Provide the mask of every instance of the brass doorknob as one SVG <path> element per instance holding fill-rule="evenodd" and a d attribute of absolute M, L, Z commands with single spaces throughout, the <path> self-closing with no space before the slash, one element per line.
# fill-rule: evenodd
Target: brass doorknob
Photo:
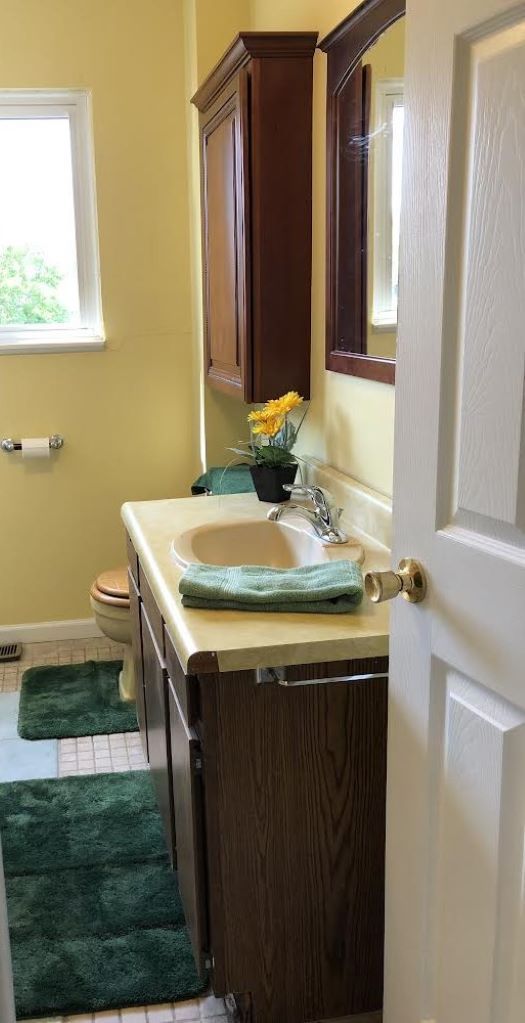
<path fill-rule="evenodd" d="M 424 571 L 420 563 L 413 559 L 407 558 L 400 561 L 397 572 L 390 571 L 382 572 L 370 572 L 365 575 L 365 592 L 372 602 L 377 603 L 390 600 L 400 594 L 407 600 L 414 603 L 422 601 L 426 594 L 426 579 Z"/>

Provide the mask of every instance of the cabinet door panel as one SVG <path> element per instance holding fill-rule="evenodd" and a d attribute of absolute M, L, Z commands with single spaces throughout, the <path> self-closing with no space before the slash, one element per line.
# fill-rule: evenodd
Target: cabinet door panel
<path fill-rule="evenodd" d="M 183 670 L 171 638 L 165 626 L 166 665 L 170 679 L 173 686 L 186 723 L 190 726 L 194 725 L 198 719 L 199 714 L 198 681 L 196 677 L 186 675 Z"/>
<path fill-rule="evenodd" d="M 156 644 L 160 656 L 163 664 L 165 651 L 164 646 L 164 627 L 163 620 L 146 576 L 141 566 L 140 571 L 140 590 L 141 600 L 148 618 L 148 623 Z"/>
<path fill-rule="evenodd" d="M 172 789 L 170 740 L 168 727 L 169 713 L 167 673 L 146 614 L 143 605 L 141 611 L 144 676 L 148 736 L 149 763 L 160 812 L 163 820 L 168 850 L 173 864 L 175 860 L 175 836 Z"/>
<path fill-rule="evenodd" d="M 241 396 L 248 402 L 251 398 L 251 369 L 249 353 L 249 285 L 248 262 L 249 255 L 248 98 L 248 75 L 243 71 L 206 116 L 202 132 L 203 248 L 205 327 L 207 374 L 216 386 L 228 393 Z"/>
<path fill-rule="evenodd" d="M 200 744 L 194 730 L 186 725 L 183 713 L 173 686 L 169 679 L 171 749 L 174 807 L 177 836 L 177 869 L 179 889 L 197 968 L 203 973 L 203 951 L 207 948 L 206 903 L 204 861 L 202 794 L 200 768 Z"/>
<path fill-rule="evenodd" d="M 149 760 L 147 734 L 147 723 L 144 684 L 142 638 L 140 610 L 140 598 L 136 588 L 131 568 L 128 573 L 129 586 L 130 614 L 132 634 L 132 647 L 136 686 L 136 710 L 142 744 L 146 759 Z"/>
<path fill-rule="evenodd" d="M 139 587 L 139 564 L 137 555 L 130 537 L 126 534 L 126 540 L 128 559 L 128 568 L 137 587 Z"/>

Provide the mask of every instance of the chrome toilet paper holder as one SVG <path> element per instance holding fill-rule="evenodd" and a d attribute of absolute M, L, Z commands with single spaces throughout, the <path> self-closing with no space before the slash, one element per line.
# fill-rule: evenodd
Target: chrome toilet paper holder
<path fill-rule="evenodd" d="M 3 438 L 0 443 L 0 448 L 4 451 L 8 453 L 15 451 L 22 451 L 22 441 L 16 441 L 10 438 Z M 57 450 L 63 447 L 64 443 L 64 438 L 58 434 L 53 434 L 48 439 L 50 449 Z"/>

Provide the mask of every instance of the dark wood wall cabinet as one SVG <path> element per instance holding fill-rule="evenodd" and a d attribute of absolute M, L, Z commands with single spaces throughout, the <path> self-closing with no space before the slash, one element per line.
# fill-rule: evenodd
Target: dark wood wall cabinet
<path fill-rule="evenodd" d="M 144 683 L 146 713 L 139 714 L 168 844 L 177 872 L 182 903 L 198 969 L 209 973 L 215 995 L 234 997 L 242 1020 L 258 1023 L 304 1023 L 350 1017 L 373 1020 L 382 1007 L 386 741 L 387 717 L 387 658 L 287 666 L 287 685 L 257 681 L 255 670 L 187 675 L 182 668 L 143 571 L 132 552 L 138 581 L 132 606 L 134 655 Z"/>
<path fill-rule="evenodd" d="M 317 33 L 245 33 L 240 34 L 191 100 L 200 111 L 204 328 L 206 373 L 211 386 L 249 402 L 263 401 L 294 388 L 308 398 L 310 385 L 312 166 L 312 72 Z"/>

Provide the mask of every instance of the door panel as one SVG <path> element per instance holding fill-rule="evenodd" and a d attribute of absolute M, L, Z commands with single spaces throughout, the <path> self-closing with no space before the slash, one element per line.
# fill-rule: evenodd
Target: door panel
<path fill-rule="evenodd" d="M 165 628 L 165 638 L 166 660 L 167 669 L 186 723 L 191 727 L 199 720 L 199 684 L 196 676 L 189 676 L 185 674 L 180 663 L 178 655 L 166 627 Z"/>
<path fill-rule="evenodd" d="M 136 709 L 142 745 L 145 757 L 149 760 L 147 732 L 147 722 L 144 683 L 140 605 L 140 598 L 135 586 L 131 568 L 128 572 L 130 607 L 130 614 L 132 637 L 133 660 L 136 684 Z"/>
<path fill-rule="evenodd" d="M 520 917 L 523 870 L 523 825 L 525 810 L 525 713 L 445 666 L 436 666 L 437 684 L 444 685 L 443 760 L 439 774 L 441 817 L 437 858 L 440 873 L 434 888 L 438 924 L 436 956 L 439 968 L 437 1020 L 472 1019 L 479 1023 L 508 1019 L 515 979 L 519 976 L 519 944 L 515 941 L 523 927 Z M 475 988 L 465 984 L 465 976 L 478 975 Z"/>
<path fill-rule="evenodd" d="M 150 768 L 164 827 L 169 854 L 173 864 L 176 858 L 176 852 L 171 767 L 171 755 L 168 725 L 169 717 L 168 688 L 168 677 L 144 608 L 142 605 L 141 614 L 146 712 L 148 727 L 148 744 Z"/>
<path fill-rule="evenodd" d="M 525 962 L 524 834 L 525 830 L 525 677 L 523 631 L 525 619 L 525 432 L 524 428 L 525 306 L 525 6 L 499 0 L 410 0 L 407 6 L 406 123 L 401 252 L 400 339 L 397 371 L 393 562 L 406 555 L 421 560 L 428 575 L 428 598 L 417 607 L 397 599 L 392 614 L 388 768 L 385 1023 L 519 1023 L 523 1018 Z"/>
<path fill-rule="evenodd" d="M 147 617 L 149 628 L 152 634 L 159 657 L 163 664 L 165 651 L 164 644 L 164 624 L 157 603 L 141 565 L 140 572 L 140 591 L 141 601 Z"/>
<path fill-rule="evenodd" d="M 251 366 L 248 331 L 249 272 L 248 268 L 249 252 L 248 225 L 249 212 L 248 141 L 248 75 L 243 71 L 217 102 L 202 128 L 203 228 L 205 329 L 207 372 L 217 386 L 228 393 L 239 395 L 248 401 L 251 396 Z"/>
<path fill-rule="evenodd" d="M 525 294 L 523 270 L 525 258 L 525 224 L 522 193 L 525 173 L 525 100 L 523 68 L 525 64 L 525 22 L 516 26 L 486 27 L 482 38 L 462 38 L 458 47 L 458 67 L 454 101 L 464 122 L 466 188 L 469 195 L 469 214 L 459 226 L 459 243 L 462 251 L 462 279 L 459 308 L 462 317 L 458 325 L 462 389 L 457 442 L 457 507 L 453 509 L 455 520 L 485 535 L 508 533 L 507 526 L 522 528 L 525 523 L 525 488 L 522 434 L 523 420 L 523 387 L 525 363 Z M 470 95 L 466 104 L 458 92 L 465 80 L 470 83 Z M 523 535 L 514 538 L 523 547 Z"/>
<path fill-rule="evenodd" d="M 171 747 L 174 807 L 177 838 L 177 873 L 179 889 L 197 968 L 204 974 L 203 953 L 207 947 L 206 900 L 204 862 L 204 831 L 202 797 L 200 743 L 194 730 L 187 725 L 171 679 L 169 683 Z"/>

